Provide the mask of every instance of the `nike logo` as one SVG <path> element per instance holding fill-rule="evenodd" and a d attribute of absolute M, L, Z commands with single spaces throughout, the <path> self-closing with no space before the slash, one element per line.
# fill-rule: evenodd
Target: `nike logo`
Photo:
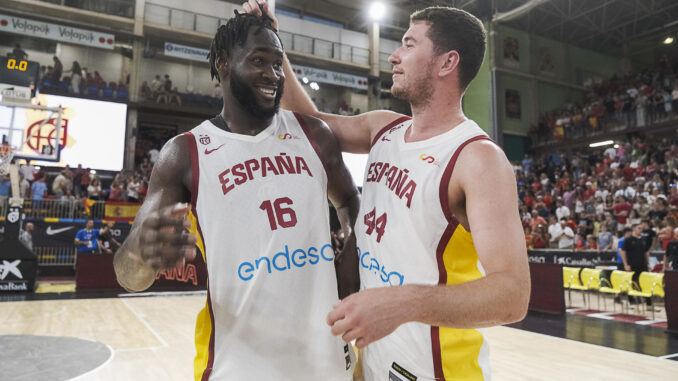
<path fill-rule="evenodd" d="M 386 137 L 388 136 L 383 136 L 381 140 L 384 141 L 392 141 Z"/>
<path fill-rule="evenodd" d="M 215 151 L 221 148 L 224 144 L 223 144 L 218 147 L 214 149 L 210 150 L 206 148 L 204 152 L 206 155 L 210 154 Z"/>
<path fill-rule="evenodd" d="M 74 228 L 74 226 L 66 227 L 64 228 L 54 229 L 53 230 L 51 226 L 48 226 L 47 230 L 46 228 L 46 234 L 49 235 L 54 235 Z"/>

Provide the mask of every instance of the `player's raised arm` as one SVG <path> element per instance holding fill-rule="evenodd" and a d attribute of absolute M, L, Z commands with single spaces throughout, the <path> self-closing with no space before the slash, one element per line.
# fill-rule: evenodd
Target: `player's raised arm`
<path fill-rule="evenodd" d="M 285 86 L 281 103 L 282 108 L 297 112 L 301 114 L 313 116 L 322 120 L 326 123 L 339 141 L 340 149 L 345 152 L 358 153 L 368 153 L 374 138 L 383 127 L 403 116 L 402 114 L 384 110 L 372 111 L 353 116 L 344 116 L 335 114 L 320 112 L 297 79 L 286 54 L 283 58 L 283 68 L 286 79 Z M 278 29 L 278 22 L 274 14 L 268 10 L 268 4 L 262 0 L 250 0 L 242 5 L 245 12 L 261 15 L 263 9 L 273 21 L 273 27 Z"/>
<path fill-rule="evenodd" d="M 175 267 L 195 257 L 196 251 L 194 244 L 198 238 L 184 230 L 189 226 L 185 218 L 189 210 L 187 204 L 182 204 L 190 201 L 191 168 L 187 136 L 181 135 L 169 141 L 162 150 L 157 163 L 152 172 L 147 196 L 136 217 L 130 234 L 117 251 L 114 257 L 114 266 L 118 281 L 122 287 L 131 292 L 141 291 L 151 286 L 155 279 L 157 272 L 162 269 Z"/>
<path fill-rule="evenodd" d="M 356 240 L 354 228 L 359 211 L 360 201 L 359 193 L 348 170 L 343 161 L 337 140 L 325 123 L 317 118 L 306 116 L 301 116 L 311 132 L 312 137 L 318 146 L 318 150 L 327 169 L 328 183 L 328 197 L 337 211 L 338 218 L 341 224 L 345 239 L 343 251 L 335 258 L 335 265 L 337 276 L 339 297 L 342 299 L 358 290 L 360 286 L 358 257 L 356 249 Z"/>

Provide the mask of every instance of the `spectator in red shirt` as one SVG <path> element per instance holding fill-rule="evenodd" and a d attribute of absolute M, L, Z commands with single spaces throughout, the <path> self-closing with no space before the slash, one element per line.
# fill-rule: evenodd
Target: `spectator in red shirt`
<path fill-rule="evenodd" d="M 625 225 L 627 221 L 627 217 L 628 217 L 632 209 L 632 205 L 626 201 L 626 198 L 622 196 L 617 196 L 615 199 L 615 204 L 613 208 L 614 215 L 617 219 L 618 223 Z"/>
<path fill-rule="evenodd" d="M 531 210 L 534 206 L 535 202 L 534 193 L 531 191 L 529 191 L 525 197 L 523 199 L 524 204 L 528 207 L 528 210 Z"/>
<path fill-rule="evenodd" d="M 537 210 L 532 210 L 531 214 L 532 218 L 530 219 L 529 224 L 533 232 L 536 230 L 537 226 L 542 225 L 546 225 L 547 222 L 543 217 L 539 216 Z"/>
<path fill-rule="evenodd" d="M 542 249 L 548 247 L 546 246 L 547 238 L 545 237 L 544 230 L 544 226 L 546 225 L 538 225 L 536 229 L 532 232 L 532 247 L 535 249 Z"/>

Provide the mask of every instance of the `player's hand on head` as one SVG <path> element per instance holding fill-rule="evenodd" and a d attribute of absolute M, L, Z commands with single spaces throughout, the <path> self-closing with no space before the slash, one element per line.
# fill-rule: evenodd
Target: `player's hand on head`
<path fill-rule="evenodd" d="M 186 260 L 192 260 L 196 255 L 196 247 L 197 237 L 186 230 L 192 226 L 187 217 L 189 209 L 186 204 L 179 203 L 163 208 L 151 214 L 142 224 L 140 236 L 141 257 L 145 264 L 155 270 L 168 269 L 184 264 Z"/>
<path fill-rule="evenodd" d="M 272 20 L 272 25 L 274 29 L 279 30 L 278 25 L 278 21 L 274 14 L 271 11 L 267 2 L 263 0 L 249 0 L 243 4 L 243 9 L 245 13 L 253 14 L 258 16 L 262 16 L 262 9 Z"/>

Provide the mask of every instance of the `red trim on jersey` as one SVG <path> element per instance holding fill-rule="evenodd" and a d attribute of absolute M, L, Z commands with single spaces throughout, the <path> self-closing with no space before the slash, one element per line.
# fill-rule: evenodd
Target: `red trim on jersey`
<path fill-rule="evenodd" d="M 439 273 L 439 284 L 444 286 L 447 282 L 447 272 L 445 267 L 443 255 L 448 244 L 459 224 L 458 220 L 453 216 L 449 207 L 449 194 L 448 189 L 451 176 L 457 160 L 463 148 L 470 143 L 479 140 L 491 140 L 488 136 L 480 135 L 467 140 L 458 147 L 449 162 L 444 171 L 439 188 L 439 196 L 442 209 L 448 224 L 441 237 L 436 252 L 436 256 Z M 433 359 L 434 373 L 437 380 L 445 380 L 442 363 L 439 330 L 438 326 L 431 326 L 431 338 Z"/>
<path fill-rule="evenodd" d="M 395 126 L 404 122 L 411 119 L 411 117 L 407 116 L 403 116 L 399 118 L 390 123 L 381 129 L 375 136 L 371 143 L 370 148 L 371 148 L 377 143 L 379 138 L 390 129 Z"/>
<path fill-rule="evenodd" d="M 458 157 L 463 149 L 470 143 L 479 140 L 491 140 L 487 135 L 480 135 L 475 137 L 474 137 L 467 140 L 459 146 L 453 155 L 445 169 L 442 177 L 439 189 L 439 196 L 443 212 L 449 224 L 453 220 L 453 216 L 449 207 L 449 195 L 448 189 L 451 176 Z"/>
<path fill-rule="evenodd" d="M 439 335 L 439 326 L 431 326 L 430 333 L 431 333 L 432 353 L 433 357 L 434 375 L 436 380 L 445 381 L 442 365 L 441 353 Z"/>
<path fill-rule="evenodd" d="M 196 140 L 195 136 L 190 132 L 185 132 L 188 138 L 190 155 L 191 166 L 192 170 L 191 191 L 191 204 L 194 211 L 197 206 L 198 187 L 199 181 L 199 159 Z M 197 220 L 197 215 L 194 214 Z"/>
<path fill-rule="evenodd" d="M 293 113 L 301 127 L 311 145 L 318 156 L 322 164 L 325 171 L 327 177 L 329 178 L 329 173 L 328 168 L 321 154 L 320 150 L 318 146 L 312 137 L 310 130 L 307 124 L 302 115 L 295 112 Z"/>

